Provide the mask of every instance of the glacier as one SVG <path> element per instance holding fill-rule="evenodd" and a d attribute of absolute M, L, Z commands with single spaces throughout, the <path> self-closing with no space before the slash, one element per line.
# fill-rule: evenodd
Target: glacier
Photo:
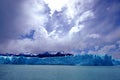
<path fill-rule="evenodd" d="M 89 66 L 108 66 L 119 65 L 120 63 L 120 61 L 112 58 L 112 57 L 106 54 L 107 55 L 102 55 L 101 57 L 101 55 L 85 54 L 83 55 L 79 55 L 67 56 L 51 57 L 41 57 L 43 58 L 37 57 L 33 57 L 17 56 L 13 56 L 7 55 L 9 56 L 0 55 L 0 64 L 21 64 L 36 65 L 74 65 Z"/>

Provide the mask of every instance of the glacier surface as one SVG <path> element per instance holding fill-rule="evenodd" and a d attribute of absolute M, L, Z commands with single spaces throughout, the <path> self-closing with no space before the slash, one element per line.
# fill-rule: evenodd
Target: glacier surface
<path fill-rule="evenodd" d="M 77 65 L 92 66 L 108 66 L 119 65 L 120 63 L 120 61 L 114 59 L 110 56 L 106 55 L 101 56 L 97 55 L 86 54 L 82 55 L 75 55 L 71 56 L 55 57 L 42 57 L 44 58 L 37 57 L 33 57 L 17 56 L 0 56 L 0 64 L 23 64 L 38 65 Z"/>

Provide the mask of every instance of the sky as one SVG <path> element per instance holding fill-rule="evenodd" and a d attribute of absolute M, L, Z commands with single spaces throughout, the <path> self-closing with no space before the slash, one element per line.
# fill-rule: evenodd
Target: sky
<path fill-rule="evenodd" d="M 114 56 L 112 57 L 120 58 L 120 0 L 0 0 L 0 53 L 27 53 L 25 52 L 32 53 L 38 53 L 44 51 L 61 51 L 70 52 L 74 54 L 108 54 Z"/>

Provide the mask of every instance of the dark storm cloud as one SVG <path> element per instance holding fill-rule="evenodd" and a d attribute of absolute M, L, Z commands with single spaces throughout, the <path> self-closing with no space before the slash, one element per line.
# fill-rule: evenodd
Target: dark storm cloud
<path fill-rule="evenodd" d="M 20 32 L 17 25 L 15 24 L 15 20 L 19 15 L 21 13 L 20 10 L 20 4 L 24 1 L 22 0 L 0 0 L 0 44 L 1 42 L 5 42 L 5 41 L 10 39 L 14 39 L 18 38 L 19 32 Z"/>

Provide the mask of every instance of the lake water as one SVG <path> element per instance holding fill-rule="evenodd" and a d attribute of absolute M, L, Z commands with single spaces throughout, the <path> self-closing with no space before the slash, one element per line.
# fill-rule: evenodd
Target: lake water
<path fill-rule="evenodd" d="M 49 65 L 0 65 L 0 80 L 120 80 L 120 67 L 118 66 L 96 66 L 98 67 L 94 66 L 65 66 Z"/>

